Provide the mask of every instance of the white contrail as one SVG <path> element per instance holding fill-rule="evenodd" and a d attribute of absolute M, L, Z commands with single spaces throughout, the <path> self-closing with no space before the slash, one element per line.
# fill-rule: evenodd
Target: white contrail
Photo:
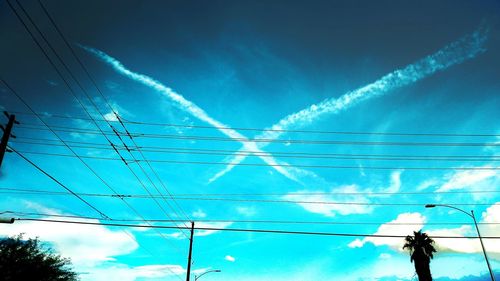
<path fill-rule="evenodd" d="M 250 151 L 256 151 L 260 153 L 259 156 L 260 158 L 279 172 L 292 180 L 296 180 L 287 170 L 280 166 L 271 155 L 260 150 L 256 143 L 252 142 L 246 137 L 235 130 L 227 128 L 230 127 L 218 121 L 211 117 L 202 109 L 198 106 L 173 90 L 160 82 L 146 75 L 134 72 L 125 67 L 120 61 L 97 49 L 80 45 L 78 46 L 95 55 L 102 60 L 113 67 L 117 72 L 133 80 L 141 83 L 149 87 L 154 89 L 173 101 L 175 106 L 184 111 L 190 114 L 196 118 L 213 126 L 221 132 L 232 139 L 241 140 L 244 148 Z"/>
<path fill-rule="evenodd" d="M 372 83 L 345 94 L 338 98 L 329 98 L 317 104 L 312 105 L 302 110 L 284 117 L 278 123 L 266 129 L 277 130 L 279 131 L 265 131 L 254 138 L 257 139 L 276 139 L 285 133 L 278 130 L 289 130 L 303 127 L 311 123 L 328 114 L 335 114 L 347 109 L 357 104 L 362 101 L 385 94 L 390 91 L 410 84 L 416 82 L 437 72 L 446 69 L 451 66 L 459 64 L 485 51 L 484 45 L 487 39 L 487 28 L 481 27 L 474 32 L 446 46 L 435 53 L 420 60 L 401 69 L 396 70 L 384 76 Z M 212 177 L 209 181 L 212 182 L 231 170 L 236 165 L 245 159 L 245 156 L 236 156 L 229 161 L 229 165 Z M 268 145 L 270 142 L 260 142 L 256 145 L 261 149 Z"/>

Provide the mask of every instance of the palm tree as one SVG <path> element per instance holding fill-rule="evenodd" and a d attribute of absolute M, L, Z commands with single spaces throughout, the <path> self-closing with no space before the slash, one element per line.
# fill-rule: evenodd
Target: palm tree
<path fill-rule="evenodd" d="M 415 269 L 418 276 L 419 281 L 432 281 L 432 278 L 430 270 L 430 261 L 433 257 L 433 255 L 436 251 L 433 245 L 434 244 L 434 240 L 420 230 L 419 232 L 414 231 L 414 236 L 408 235 L 405 239 L 405 243 L 403 249 L 407 248 L 410 252 L 411 262 L 414 262 Z"/>

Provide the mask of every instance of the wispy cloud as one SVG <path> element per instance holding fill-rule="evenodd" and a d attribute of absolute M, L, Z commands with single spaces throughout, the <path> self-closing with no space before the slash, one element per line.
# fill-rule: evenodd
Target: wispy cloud
<path fill-rule="evenodd" d="M 346 93 L 338 98 L 329 98 L 317 104 L 314 104 L 304 109 L 283 118 L 275 124 L 267 128 L 274 131 L 265 131 L 257 136 L 256 139 L 260 138 L 273 140 L 278 138 L 286 132 L 280 130 L 287 130 L 298 129 L 310 124 L 325 116 L 342 112 L 358 104 L 363 101 L 383 95 L 393 90 L 409 85 L 436 73 L 475 57 L 479 54 L 485 51 L 485 43 L 488 37 L 486 28 L 482 27 L 474 32 L 448 45 L 434 53 L 418 61 L 403 68 L 394 71 L 369 84 L 355 90 Z M 214 181 L 228 172 L 237 164 L 244 160 L 247 157 L 238 155 L 230 160 L 231 165 L 227 166 L 223 170 L 212 177 L 210 181 Z M 257 144 L 258 148 L 262 149 L 269 144 L 267 142 Z"/>
<path fill-rule="evenodd" d="M 374 192 L 399 192 L 401 185 L 401 169 L 391 173 L 390 178 L 390 182 L 388 186 L 378 187 L 362 188 L 355 184 L 341 186 L 330 189 L 331 194 L 325 193 L 321 190 L 301 190 L 297 192 L 292 192 L 282 197 L 285 200 L 298 201 L 297 205 L 309 212 L 323 215 L 329 217 L 333 217 L 337 215 L 369 214 L 373 212 L 376 206 L 368 204 L 374 201 L 371 195 Z M 316 182 L 320 186 L 332 186 L 324 180 L 315 174 L 316 178 L 309 174 L 308 176 L 309 182 Z M 354 202 L 362 204 L 350 204 L 347 202 Z M 329 203 L 341 203 L 339 204 L 327 204 Z M 379 198 L 386 196 L 378 195 Z M 312 203 L 310 202 L 323 202 L 321 203 Z"/>
<path fill-rule="evenodd" d="M 293 192 L 283 196 L 283 200 L 298 201 L 297 205 L 302 207 L 305 210 L 309 212 L 323 215 L 329 217 L 333 217 L 337 214 L 343 215 L 360 214 L 367 214 L 373 211 L 374 207 L 368 204 L 370 201 L 367 196 L 347 195 L 343 195 L 313 194 L 317 192 L 309 190 L 302 190 L 297 192 Z M 337 187 L 334 192 L 357 193 L 362 192 L 357 185 L 353 185 Z M 333 204 L 317 203 L 299 203 L 302 202 L 324 202 L 331 203 L 335 202 L 340 203 L 353 202 L 353 201 L 367 204 L 365 205 Z"/>
<path fill-rule="evenodd" d="M 232 256 L 228 255 L 226 255 L 224 259 L 227 261 L 231 262 L 235 262 L 236 259 Z"/>

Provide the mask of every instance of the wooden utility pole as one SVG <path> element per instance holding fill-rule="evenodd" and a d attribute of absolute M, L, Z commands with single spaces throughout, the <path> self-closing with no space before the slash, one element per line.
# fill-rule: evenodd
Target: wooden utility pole
<path fill-rule="evenodd" d="M 190 281 L 190 275 L 192 259 L 192 248 L 193 242 L 194 226 L 194 222 L 191 222 L 191 226 L 190 241 L 189 251 L 188 258 L 187 272 L 186 281 Z"/>
<path fill-rule="evenodd" d="M 3 134 L 0 145 L 0 167 L 1 167 L 5 152 L 6 152 L 8 142 L 11 135 L 12 128 L 14 124 L 19 124 L 15 119 L 15 115 L 11 115 L 4 111 L 4 113 L 7 117 L 8 118 L 8 122 L 5 128 L 2 125 Z"/>

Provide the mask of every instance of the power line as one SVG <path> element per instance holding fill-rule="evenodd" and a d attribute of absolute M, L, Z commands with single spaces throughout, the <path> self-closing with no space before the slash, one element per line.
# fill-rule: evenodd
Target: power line
<path fill-rule="evenodd" d="M 396 196 L 400 195 L 404 196 L 411 195 L 423 195 L 446 194 L 448 195 L 453 194 L 477 194 L 500 193 L 500 190 L 466 190 L 462 191 L 430 191 L 400 192 L 332 192 L 304 192 L 282 193 L 204 193 L 172 194 L 176 197 L 209 197 L 220 196 L 224 197 L 228 196 L 245 197 L 252 196 L 250 197 L 273 196 L 296 196 L 319 195 L 346 195 L 353 196 L 351 195 L 368 196 Z M 0 190 L 24 192 L 57 194 L 61 193 L 65 194 L 67 193 L 47 190 L 22 188 L 0 187 Z M 135 196 L 145 196 L 147 195 L 127 194 L 128 195 L 120 194 L 114 194 L 80 193 L 80 194 L 88 196 L 114 196 L 118 197 Z"/>
<path fill-rule="evenodd" d="M 104 118 L 96 105 L 85 89 L 69 68 L 64 61 L 59 55 L 52 45 L 38 27 L 29 14 L 20 3 L 16 0 L 16 2 L 30 22 L 53 53 L 78 86 L 100 115 Z M 33 40 L 60 77 L 72 95 L 76 100 L 90 119 L 93 120 L 92 116 L 82 102 L 78 97 L 69 83 L 57 67 L 45 50 L 38 41 L 34 35 L 29 29 L 27 25 L 14 8 L 8 1 L 10 7 L 22 24 Z M 142 181 L 132 169 L 128 165 L 124 160 L 126 166 L 141 184 L 145 190 L 149 193 L 149 191 Z M 170 216 L 157 201 L 158 200 L 154 199 L 157 205 L 168 218 Z M 111 146 L 114 147 L 113 143 L 104 133 L 103 135 Z M 115 149 L 115 151 L 119 157 L 123 159 L 119 151 Z M 95 120 L 94 123 L 99 130 L 103 132 Z M 145 172 L 146 177 L 154 184 Z M 108 124 L 112 129 L 113 127 L 109 123 Z M 168 205 L 170 204 L 163 198 Z"/>
<path fill-rule="evenodd" d="M 175 153 L 171 151 L 177 151 L 196 154 L 196 153 L 220 155 L 239 155 L 250 156 L 255 155 L 259 156 L 268 154 L 277 155 L 281 157 L 294 157 L 309 156 L 312 158 L 326 157 L 324 158 L 335 157 L 348 157 L 393 158 L 401 158 L 405 159 L 414 158 L 422 159 L 431 158 L 472 158 L 500 160 L 500 156 L 492 155 L 420 155 L 398 154 L 364 154 L 342 153 L 331 153 L 325 152 L 319 153 L 315 153 L 300 151 L 292 152 L 278 151 L 258 152 L 260 151 L 242 150 L 212 149 L 206 149 L 178 147 L 158 146 L 129 146 L 126 148 L 122 146 L 116 146 L 116 148 L 122 150 L 127 149 L 132 150 L 141 149 L 147 152 L 154 152 Z M 73 141 L 67 140 L 64 142 L 81 145 L 72 147 L 85 148 L 91 148 L 107 150 L 111 149 L 106 144 L 93 142 Z M 29 142 L 16 140 L 14 142 L 47 146 L 61 146 L 60 144 L 54 143 Z M 38 141 L 53 142 L 59 140 L 19 136 L 18 139 L 24 139 Z"/>
<path fill-rule="evenodd" d="M 376 135 L 399 136 L 426 136 L 435 137 L 433 136 L 442 137 L 496 137 L 500 136 L 499 134 L 485 133 L 472 133 L 468 134 L 454 133 L 418 133 L 396 132 L 371 132 L 349 131 L 335 131 L 313 130 L 294 130 L 272 129 L 264 129 L 244 127 L 222 127 L 221 129 L 244 131 L 254 131 L 263 132 L 267 131 L 272 132 L 301 133 L 322 134 L 358 135 Z M 145 125 L 150 126 L 173 127 L 187 128 L 206 129 L 217 130 L 219 129 L 212 126 L 176 124 L 171 123 L 151 122 L 126 120 L 122 117 L 122 122 L 130 124 Z M 50 114 L 50 115 L 43 116 L 47 118 L 54 118 L 78 120 L 91 120 L 84 117 L 65 116 L 65 115 Z M 13 113 L 31 115 L 30 113 L 12 111 Z M 99 122 L 105 122 L 104 118 L 103 120 L 95 120 Z M 113 122 L 118 122 L 118 120 L 107 120 Z"/>
<path fill-rule="evenodd" d="M 203 196 L 183 196 L 173 195 L 172 197 L 178 200 L 201 201 L 210 201 L 233 202 L 242 202 L 265 203 L 282 203 L 303 204 L 326 205 L 345 205 L 368 206 L 422 206 L 426 203 L 389 203 L 367 202 L 345 202 L 323 201 L 297 200 L 288 200 L 282 199 L 278 200 L 272 199 L 250 199 L 228 198 L 222 198 Z M 114 195 L 110 194 L 88 193 L 77 193 L 81 196 L 97 197 L 120 198 L 152 199 L 159 196 L 151 195 L 125 194 Z M 25 191 L 23 194 L 54 195 L 71 195 L 67 193 L 44 191 L 38 190 L 36 191 Z M 487 206 L 494 205 L 494 203 L 447 203 L 447 205 L 464 206 Z M 304 197 L 308 195 L 300 195 Z M 288 196 L 294 193 L 285 195 Z"/>
<path fill-rule="evenodd" d="M 156 138 L 180 140 L 212 141 L 231 142 L 246 142 L 269 143 L 301 144 L 322 145 L 346 145 L 369 146 L 420 146 L 443 147 L 453 146 L 464 147 L 493 147 L 500 146 L 500 143 L 494 142 L 486 142 L 482 143 L 474 142 L 414 142 L 392 141 L 357 141 L 315 140 L 293 139 L 288 139 L 284 140 L 280 139 L 262 138 L 247 139 L 245 138 L 239 138 L 217 137 L 213 136 L 191 135 L 157 134 L 130 132 L 134 137 L 149 138 Z M 60 129 L 53 129 L 57 131 L 85 134 L 98 135 L 113 135 L 114 133 L 107 131 L 100 132 L 93 130 L 80 129 L 76 130 Z M 44 130 L 46 129 L 21 126 L 19 128 L 30 129 L 37 129 Z"/>
<path fill-rule="evenodd" d="M 263 156 L 270 154 L 278 157 L 293 158 L 342 159 L 365 160 L 402 160 L 415 161 L 419 160 L 424 161 L 483 161 L 500 161 L 500 156 L 492 155 L 438 155 L 392 154 L 380 154 L 330 153 L 326 152 L 322 153 L 315 153 L 300 151 L 291 152 L 279 151 L 270 151 L 265 153 L 257 151 L 245 150 L 209 149 L 161 146 L 129 146 L 126 148 L 122 146 L 116 146 L 115 148 L 121 150 L 127 149 L 132 151 L 139 149 L 145 152 L 152 152 L 172 154 L 221 155 L 237 155 L 255 157 Z M 64 146 L 57 143 L 46 143 L 58 141 L 51 139 L 27 137 L 19 136 L 18 139 L 10 142 L 38 145 L 43 146 Z M 93 142 L 73 141 L 65 140 L 66 143 L 70 143 L 75 148 L 92 149 L 111 150 L 106 144 Z M 35 141 L 23 141 L 23 139 L 30 140 Z M 41 144 L 39 141 L 45 141 Z"/>
<path fill-rule="evenodd" d="M 38 41 L 25 22 L 16 10 L 8 0 L 7 2 L 9 6 L 30 36 L 44 56 L 62 80 L 69 91 L 72 95 L 82 107 L 86 113 L 91 119 L 91 116 L 72 88 L 67 80 L 62 74 L 48 54 Z M 52 51 L 58 59 L 75 81 L 80 87 L 84 93 L 86 93 L 84 89 L 79 82 L 74 76 L 67 66 L 57 53 L 50 43 L 36 25 L 21 4 L 16 0 L 16 2 L 31 23 L 39 33 L 42 38 Z M 64 141 L 53 131 L 51 132 L 58 137 L 64 144 Z M 113 143 L 105 136 L 110 145 L 113 146 Z M 85 165 L 89 168 L 89 167 L 84 161 L 80 159 Z M 34 113 L 36 113 L 29 106 L 28 108 Z M 47 124 L 43 120 L 39 118 L 45 125 Z M 168 218 L 169 214 L 164 211 Z M 11 87 L 11 92 L 16 93 L 12 89 Z M 16 94 L 17 97 L 20 98 L 20 96 Z M 120 157 L 122 156 L 116 151 Z M 26 106 L 27 104 L 25 101 L 24 103 Z M 167 241 L 169 240 L 164 237 Z M 99 129 L 101 127 L 97 126 Z M 96 176 L 98 174 L 94 173 Z M 72 149 L 68 147 L 70 150 Z M 131 168 L 127 166 L 129 169 Z"/>
<path fill-rule="evenodd" d="M 224 219 L 195 219 L 194 223 L 238 223 L 261 224 L 302 224 L 325 225 L 403 225 L 422 225 L 425 223 L 419 222 L 401 222 L 397 223 L 389 222 L 355 222 L 351 221 L 347 222 L 337 221 L 309 221 L 287 220 L 246 220 Z M 3 211 L 5 212 L 0 212 L 0 214 L 8 214 L 26 216 L 43 216 L 47 217 L 70 218 L 100 220 L 103 219 L 88 216 L 64 215 L 31 212 L 9 211 Z M 426 222 L 425 225 L 466 225 L 473 224 L 472 222 Z M 189 221 L 178 219 L 174 220 L 158 219 L 146 219 L 146 221 L 151 222 L 173 223 L 174 222 L 187 222 Z M 119 219 L 115 218 L 111 221 L 118 222 L 141 222 L 144 220 L 128 219 Z M 500 222 L 480 222 L 479 225 L 500 225 Z"/>
<path fill-rule="evenodd" d="M 101 211 L 84 199 L 79 195 L 73 191 L 68 187 L 64 184 L 62 183 L 39 166 L 32 161 L 16 150 L 14 148 L 10 147 L 10 149 L 34 167 L 53 181 L 66 190 L 72 195 L 76 197 L 81 201 L 83 202 L 92 209 L 98 213 L 103 217 L 109 219 L 109 217 Z"/>
<path fill-rule="evenodd" d="M 367 170 L 440 170 L 500 170 L 500 167 L 472 167 L 474 166 L 466 167 L 461 166 L 459 167 L 425 167 L 399 166 L 395 167 L 385 166 L 353 166 L 331 165 L 313 165 L 291 164 L 279 164 L 257 163 L 239 163 L 225 162 L 203 161 L 185 161 L 177 160 L 155 159 L 149 159 L 146 161 L 158 163 L 179 164 L 211 165 L 243 166 L 258 167 L 291 167 L 310 168 L 333 169 L 359 169 L 361 168 Z M 147 160 L 142 160 L 119 158 L 121 159 L 95 156 L 79 156 L 82 158 L 91 158 L 105 160 L 111 160 L 122 161 L 126 163 L 145 161 Z M 72 157 L 71 155 L 64 154 L 37 152 L 24 152 L 27 153 L 47 155 L 66 157 Z"/>
<path fill-rule="evenodd" d="M 351 233 L 316 232 L 304 231 L 273 230 L 269 229 L 254 229 L 232 228 L 201 227 L 196 227 L 195 230 L 219 231 L 240 232 L 266 233 L 281 234 L 304 235 L 327 236 L 354 237 L 392 238 L 406 238 L 406 235 L 393 235 L 373 234 Z M 113 226 L 120 227 L 145 228 L 174 229 L 191 229 L 188 227 L 176 226 L 154 225 L 150 226 L 146 225 L 112 223 L 108 223 L 81 221 L 59 220 L 29 218 L 13 218 L 17 221 L 34 221 L 52 223 L 78 224 L 91 225 Z M 475 236 L 445 236 L 441 235 L 439 236 L 433 236 L 433 239 L 475 239 L 480 238 Z M 500 239 L 500 236 L 481 236 L 482 239 Z"/>
<path fill-rule="evenodd" d="M 58 26 L 53 18 L 48 11 L 48 10 L 42 2 L 41 0 L 38 1 L 43 11 L 59 35 L 63 40 L 65 44 L 70 51 L 73 56 L 77 61 L 100 95 L 116 117 L 118 121 L 122 126 L 126 133 L 129 137 L 133 144 L 137 147 L 137 145 L 131 135 L 128 131 L 125 125 L 116 111 L 111 105 L 109 101 L 100 88 L 88 69 L 79 57 Z M 166 192 L 170 195 L 170 192 L 165 185 L 161 178 L 146 159 L 139 148 L 138 150 L 144 159 L 145 159 L 148 166 L 155 175 Z M 185 217 L 189 219 L 189 217 L 179 204 L 173 200 L 174 204 L 179 208 Z M 115 133 L 117 132 L 113 129 Z M 123 142 L 124 146 L 126 144 Z"/>
<path fill-rule="evenodd" d="M 77 155 L 75 151 L 71 149 L 57 133 L 52 132 L 64 145 L 66 147 L 76 156 L 77 156 L 81 163 L 83 163 L 86 168 L 103 183 L 106 187 L 114 193 L 117 194 L 119 193 L 107 182 L 89 165 L 83 159 Z M 2 82 L 10 91 L 13 94 L 31 111 L 34 112 L 32 108 L 6 81 L 1 78 L 0 79 Z M 131 205 L 122 198 L 122 202 L 139 217 L 143 218 L 143 216 Z M 42 123 L 45 123 L 45 121 L 39 118 Z M 161 237 L 164 234 L 159 233 Z M 164 237 L 167 241 L 171 242 L 170 241 Z"/>
<path fill-rule="evenodd" d="M 500 158 L 492 157 L 493 158 L 485 157 L 474 158 L 470 157 L 461 158 L 455 157 L 451 158 L 435 157 L 434 158 L 428 157 L 411 157 L 406 158 L 400 157 L 369 157 L 347 156 L 338 156 L 326 155 L 322 156 L 318 154 L 308 155 L 287 155 L 273 154 L 273 156 L 278 157 L 300 159 L 313 159 L 346 160 L 358 160 L 381 161 L 445 161 L 449 162 L 458 161 L 462 162 L 466 161 L 477 162 L 493 162 L 500 161 Z M 261 156 L 261 154 L 239 153 L 232 154 L 228 153 L 207 152 L 201 151 L 154 150 L 142 149 L 143 152 L 151 152 L 167 154 L 198 155 L 237 155 L 255 157 Z M 53 156 L 72 157 L 76 157 L 75 155 L 71 155 L 60 153 L 33 151 L 22 151 L 26 153 Z M 120 160 L 122 158 L 97 156 L 79 155 L 79 157 L 106 160 Z M 72 146 L 73 148 L 96 149 L 109 150 L 109 148 L 103 148 L 92 146 Z M 146 159 L 141 160 L 133 159 L 124 159 L 128 162 L 139 162 L 146 161 Z M 34 144 L 33 142 L 13 141 L 16 143 L 27 143 Z M 148 159 L 147 161 L 155 162 L 155 160 Z M 133 148 L 128 148 L 132 151 L 136 150 Z"/>

